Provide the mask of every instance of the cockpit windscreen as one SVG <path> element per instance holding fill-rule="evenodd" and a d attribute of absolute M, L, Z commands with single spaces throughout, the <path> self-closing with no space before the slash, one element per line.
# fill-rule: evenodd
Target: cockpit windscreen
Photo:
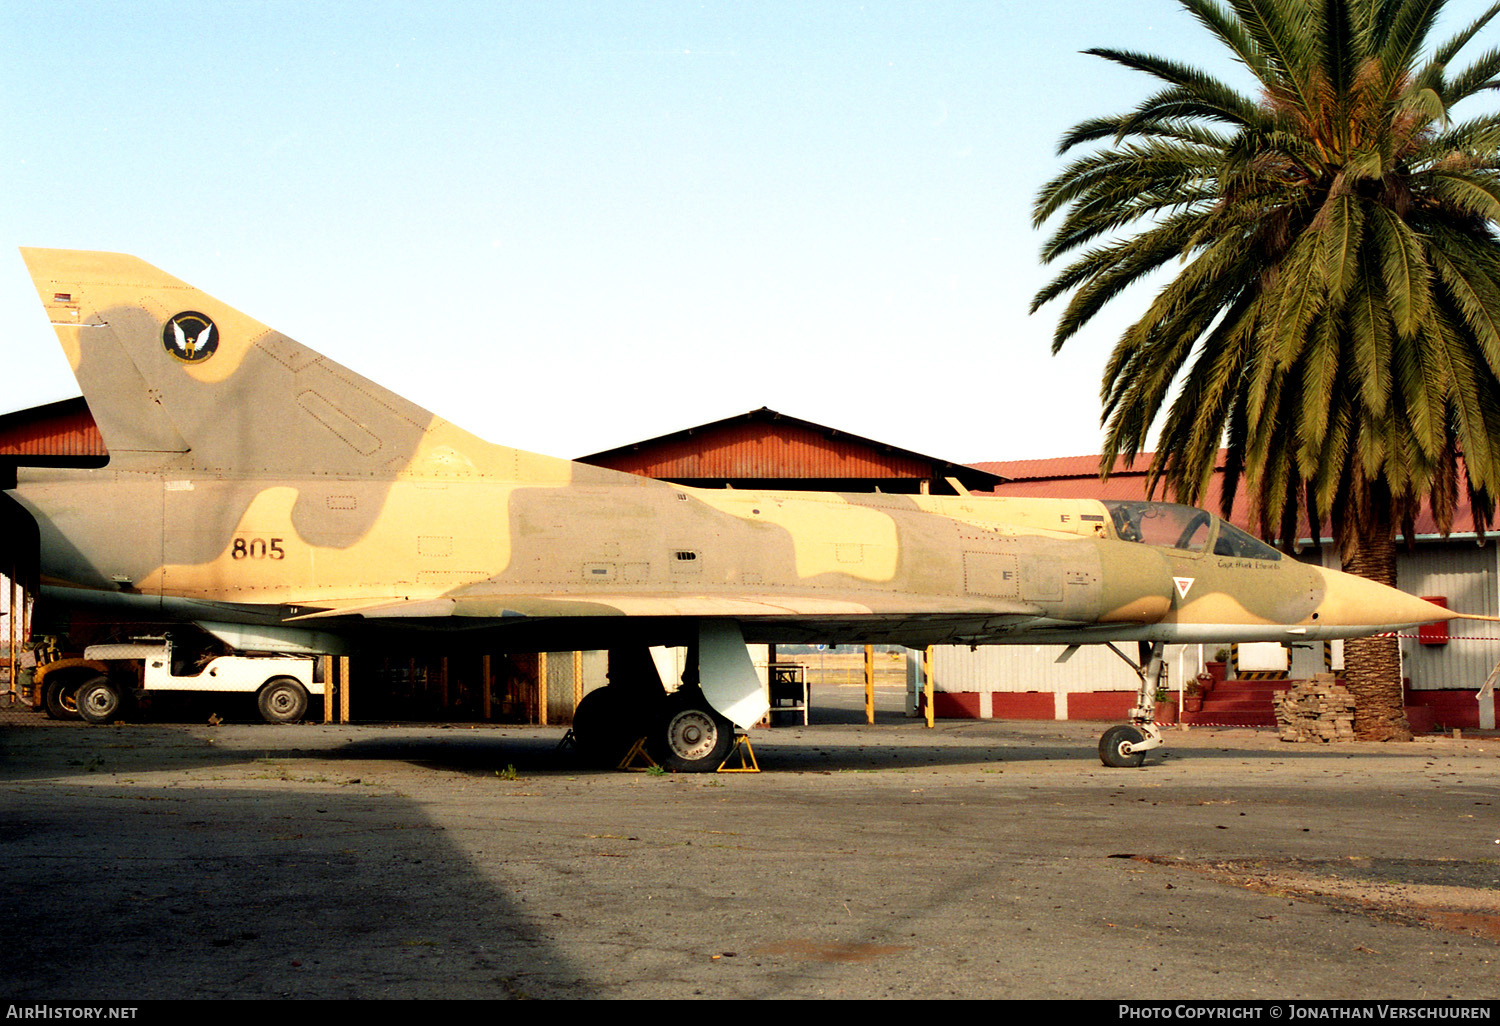
<path fill-rule="evenodd" d="M 1205 511 L 1184 505 L 1141 501 L 1107 501 L 1104 505 L 1109 509 L 1118 537 L 1123 540 L 1196 552 L 1204 551 L 1212 526 L 1212 517 Z"/>
<path fill-rule="evenodd" d="M 1281 553 L 1243 531 L 1197 508 L 1179 504 L 1142 501 L 1105 501 L 1119 539 L 1196 553 L 1205 551 L 1216 524 L 1218 529 L 1213 545 L 1214 555 L 1265 560 L 1280 560 Z"/>
<path fill-rule="evenodd" d="M 1227 523 L 1221 523 L 1218 536 L 1214 544 L 1213 549 L 1215 555 L 1264 560 L 1280 560 L 1283 554 L 1262 541 Z"/>

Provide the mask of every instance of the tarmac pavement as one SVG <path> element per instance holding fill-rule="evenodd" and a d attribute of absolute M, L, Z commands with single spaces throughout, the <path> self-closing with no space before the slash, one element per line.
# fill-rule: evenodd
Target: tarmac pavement
<path fill-rule="evenodd" d="M 557 750 L 562 728 L 171 724 L 92 727 L 37 720 L 0 726 L 0 932 L 7 940 L 0 990 L 10 1002 L 223 998 L 885 997 L 1215 999 L 1495 999 L 1500 983 L 1500 738 L 1427 738 L 1408 744 L 1291 745 L 1250 729 L 1168 731 L 1168 748 L 1138 770 L 1105 770 L 1094 751 L 1104 724 L 996 721 L 816 725 L 754 731 L 760 774 L 673 775 L 588 770 Z"/>

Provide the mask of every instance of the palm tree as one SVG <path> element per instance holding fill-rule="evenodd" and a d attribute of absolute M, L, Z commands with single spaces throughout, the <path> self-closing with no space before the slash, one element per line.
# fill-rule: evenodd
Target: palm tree
<path fill-rule="evenodd" d="M 1446 3 L 1439 0 L 1178 0 L 1257 81 L 1257 95 L 1245 95 L 1211 74 L 1162 57 L 1110 49 L 1087 52 L 1157 78 L 1161 88 L 1129 113 L 1085 121 L 1064 135 L 1059 152 L 1098 143 L 1042 189 L 1033 209 L 1037 227 L 1062 214 L 1043 251 L 1044 261 L 1072 261 L 1034 298 L 1033 309 L 1071 293 L 1053 336 L 1054 353 L 1126 287 L 1147 281 L 1159 288 L 1147 311 L 1117 341 L 1102 377 L 1106 445 L 1100 471 L 1148 450 L 1152 425 L 1162 422 L 1146 480 L 1199 505 L 1225 448 L 1224 513 L 1242 488 L 1263 535 L 1289 546 L 1304 522 L 1319 537 L 1327 514 L 1347 569 L 1394 585 L 1396 530 L 1409 538 L 1424 499 L 1445 534 L 1451 527 L 1460 487 L 1467 490 L 1480 530 L 1489 525 L 1500 480 L 1500 118 L 1489 112 L 1456 121 L 1453 108 L 1480 91 L 1500 89 L 1500 50 L 1490 50 L 1462 70 L 1449 67 L 1459 53 L 1500 11 L 1498 2 L 1450 40 L 1429 51 L 1427 40 Z M 1361 737 L 1407 737 L 1394 639 L 1370 639 L 1347 646 L 1346 677 L 1357 701 L 1356 728 Z"/>

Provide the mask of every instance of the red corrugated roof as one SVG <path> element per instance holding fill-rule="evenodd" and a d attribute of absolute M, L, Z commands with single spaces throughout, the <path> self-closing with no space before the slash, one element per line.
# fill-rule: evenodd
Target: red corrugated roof
<path fill-rule="evenodd" d="M 1070 456 L 1045 459 L 975 463 L 971 465 L 1012 480 L 1052 480 L 1068 478 L 1087 478 L 1097 480 L 1100 462 L 1100 456 Z M 1113 472 L 1129 472 L 1122 457 L 1116 460 Z M 1150 463 L 1147 454 L 1136 461 L 1137 468 L 1143 468 Z"/>
<path fill-rule="evenodd" d="M 586 456 L 577 461 L 666 480 L 861 480 L 902 479 L 915 481 L 956 477 L 972 490 L 993 487 L 1000 479 L 981 468 L 949 462 L 764 408 Z"/>

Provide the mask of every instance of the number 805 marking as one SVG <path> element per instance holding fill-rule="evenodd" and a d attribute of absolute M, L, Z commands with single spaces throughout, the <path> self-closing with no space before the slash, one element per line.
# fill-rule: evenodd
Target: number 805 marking
<path fill-rule="evenodd" d="M 264 539 L 260 538 L 247 538 L 235 537 L 231 551 L 232 559 L 239 560 L 247 558 L 280 560 L 285 558 L 286 553 L 282 545 L 283 538 Z"/>

